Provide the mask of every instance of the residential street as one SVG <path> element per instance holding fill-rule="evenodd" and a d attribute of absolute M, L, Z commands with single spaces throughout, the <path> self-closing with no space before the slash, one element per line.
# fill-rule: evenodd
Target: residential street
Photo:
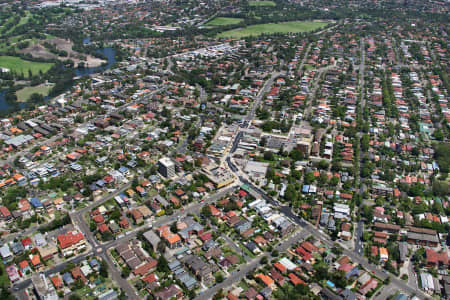
<path fill-rule="evenodd" d="M 195 300 L 210 299 L 221 289 L 231 286 L 233 284 L 238 282 L 249 273 L 259 267 L 261 258 L 265 256 L 271 259 L 271 254 L 266 252 L 261 254 L 257 257 L 247 262 L 248 263 L 240 267 L 237 271 L 235 271 L 221 283 L 214 286 L 205 291 L 196 297 Z M 308 236 L 308 232 L 302 230 L 295 232 L 291 235 L 279 245 L 275 248 L 281 252 L 286 250 L 294 244 Z"/>
<path fill-rule="evenodd" d="M 71 215 L 74 225 L 79 226 L 90 245 L 95 246 L 92 251 L 87 252 L 62 263 L 43 273 L 47 276 L 60 272 L 70 263 L 76 264 L 93 255 L 98 255 L 107 262 L 109 269 L 109 273 L 115 281 L 119 283 L 120 287 L 124 289 L 128 296 L 133 299 L 140 299 L 134 288 L 126 280 L 121 277 L 121 271 L 117 269 L 107 252 L 123 242 L 127 242 L 135 238 L 137 233 L 145 228 L 149 228 L 149 224 L 145 224 L 136 228 L 132 231 L 120 238 L 109 242 L 99 244 L 89 229 L 89 225 L 85 221 L 82 216 L 90 211 L 95 207 L 101 204 L 119 194 L 124 190 L 128 189 L 130 184 L 128 184 L 111 194 L 105 196 L 100 200 Z M 237 187 L 233 186 L 224 188 L 205 198 L 203 202 L 190 204 L 184 211 L 178 211 L 177 214 L 170 216 L 162 216 L 152 223 L 151 227 L 156 228 L 165 224 L 169 224 L 178 219 L 186 216 L 189 214 L 194 214 L 198 215 L 203 206 L 217 201 L 235 189 Z M 13 285 L 13 290 L 18 291 L 27 288 L 31 283 L 31 278 Z"/>

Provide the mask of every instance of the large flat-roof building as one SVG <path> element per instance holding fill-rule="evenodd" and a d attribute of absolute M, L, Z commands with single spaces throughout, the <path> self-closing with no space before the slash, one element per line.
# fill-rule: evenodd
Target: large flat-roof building
<path fill-rule="evenodd" d="M 215 167 L 211 169 L 204 168 L 203 170 L 202 170 L 205 175 L 211 180 L 216 187 L 217 188 L 221 188 L 230 184 L 234 182 L 235 178 L 233 174 L 226 169 L 221 167 Z"/>
<path fill-rule="evenodd" d="M 38 299 L 45 300 L 58 300 L 59 298 L 52 284 L 49 282 L 44 274 L 35 273 L 32 277 L 32 282 L 35 290 L 38 297 Z"/>
<path fill-rule="evenodd" d="M 160 174 L 167 178 L 171 178 L 175 176 L 176 175 L 175 170 L 175 165 L 173 161 L 169 158 L 167 157 L 163 157 L 158 161 L 159 171 Z"/>

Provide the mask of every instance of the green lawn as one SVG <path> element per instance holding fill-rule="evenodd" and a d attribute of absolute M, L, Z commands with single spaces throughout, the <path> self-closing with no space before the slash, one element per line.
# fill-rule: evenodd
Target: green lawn
<path fill-rule="evenodd" d="M 249 1 L 249 6 L 276 6 L 276 3 L 272 1 Z"/>
<path fill-rule="evenodd" d="M 315 22 L 309 21 L 292 21 L 294 22 L 275 23 L 261 24 L 248 26 L 243 28 L 240 28 L 219 33 L 216 37 L 222 37 L 241 38 L 249 36 L 257 36 L 262 34 L 285 33 L 291 33 L 306 32 L 315 30 L 323 27 L 329 24 L 329 22 L 325 22 L 319 21 Z"/>
<path fill-rule="evenodd" d="M 29 76 L 28 75 L 28 70 L 31 70 L 33 74 L 38 74 L 40 70 L 44 73 L 48 71 L 52 67 L 54 63 L 34 62 L 24 60 L 18 57 L 8 56 L 0 56 L 0 67 L 7 68 L 18 73 L 23 72 L 25 77 Z"/>
<path fill-rule="evenodd" d="M 6 33 L 10 33 L 12 32 L 18 27 L 27 23 L 31 16 L 31 13 L 28 11 L 26 11 L 26 13 L 24 17 L 21 17 L 21 18 L 18 24 L 10 28 Z"/>
<path fill-rule="evenodd" d="M 34 93 L 36 93 L 40 94 L 44 96 L 47 96 L 52 87 L 53 86 L 39 85 L 41 86 L 30 87 L 26 87 L 16 92 L 17 98 L 18 96 L 18 101 L 23 102 L 28 100 L 30 96 Z"/>
<path fill-rule="evenodd" d="M 232 25 L 240 23 L 240 22 L 244 20 L 241 18 L 233 18 L 221 17 L 217 17 L 207 23 L 205 24 L 208 26 L 219 26 Z"/>

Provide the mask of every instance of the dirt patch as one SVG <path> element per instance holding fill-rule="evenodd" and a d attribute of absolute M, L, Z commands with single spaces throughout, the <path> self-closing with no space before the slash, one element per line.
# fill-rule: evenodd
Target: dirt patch
<path fill-rule="evenodd" d="M 72 41 L 59 38 L 54 38 L 46 41 L 51 44 L 54 44 L 57 49 L 66 51 L 69 55 L 66 57 L 60 57 L 52 53 L 48 50 L 41 44 L 37 44 L 27 47 L 19 52 L 28 53 L 37 58 L 50 59 L 57 59 L 62 61 L 70 59 L 74 62 L 74 67 L 77 67 L 82 61 L 86 67 L 96 67 L 101 65 L 107 61 L 97 58 L 93 56 L 80 53 L 72 50 L 73 43 Z"/>
<path fill-rule="evenodd" d="M 48 51 L 45 47 L 40 44 L 35 44 L 19 51 L 19 52 L 24 53 L 28 53 L 32 55 L 33 57 L 45 59 L 59 59 L 56 55 Z"/>

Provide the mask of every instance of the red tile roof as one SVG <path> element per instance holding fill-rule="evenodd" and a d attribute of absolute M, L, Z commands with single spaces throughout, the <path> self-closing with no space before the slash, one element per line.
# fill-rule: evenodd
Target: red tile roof
<path fill-rule="evenodd" d="M 274 267 L 278 269 L 279 271 L 283 273 L 287 271 L 285 270 L 287 270 L 285 266 L 278 262 L 277 261 L 274 265 Z"/>
<path fill-rule="evenodd" d="M 295 285 L 302 284 L 306 284 L 303 280 L 298 277 L 293 273 L 290 273 L 288 276 L 293 284 Z"/>
<path fill-rule="evenodd" d="M 54 288 L 59 288 L 63 286 L 63 283 L 60 277 L 58 276 L 54 276 L 50 278 L 52 279 L 51 280 L 53 284 L 56 287 Z"/>
<path fill-rule="evenodd" d="M 449 261 L 447 253 L 443 251 L 444 252 L 437 252 L 432 249 L 426 249 L 426 257 L 427 263 L 438 265 L 436 264 L 448 265 L 449 263 Z"/>
<path fill-rule="evenodd" d="M 3 206 L 0 207 L 0 212 L 2 215 L 2 216 L 6 218 L 6 217 L 10 217 L 11 215 L 11 214 L 7 207 Z"/>
<path fill-rule="evenodd" d="M 79 233 L 68 232 L 70 233 L 65 234 L 61 234 L 57 236 L 57 239 L 60 246 L 63 249 L 67 248 L 78 243 L 84 239 L 84 235 L 83 234 L 78 232 Z"/>

